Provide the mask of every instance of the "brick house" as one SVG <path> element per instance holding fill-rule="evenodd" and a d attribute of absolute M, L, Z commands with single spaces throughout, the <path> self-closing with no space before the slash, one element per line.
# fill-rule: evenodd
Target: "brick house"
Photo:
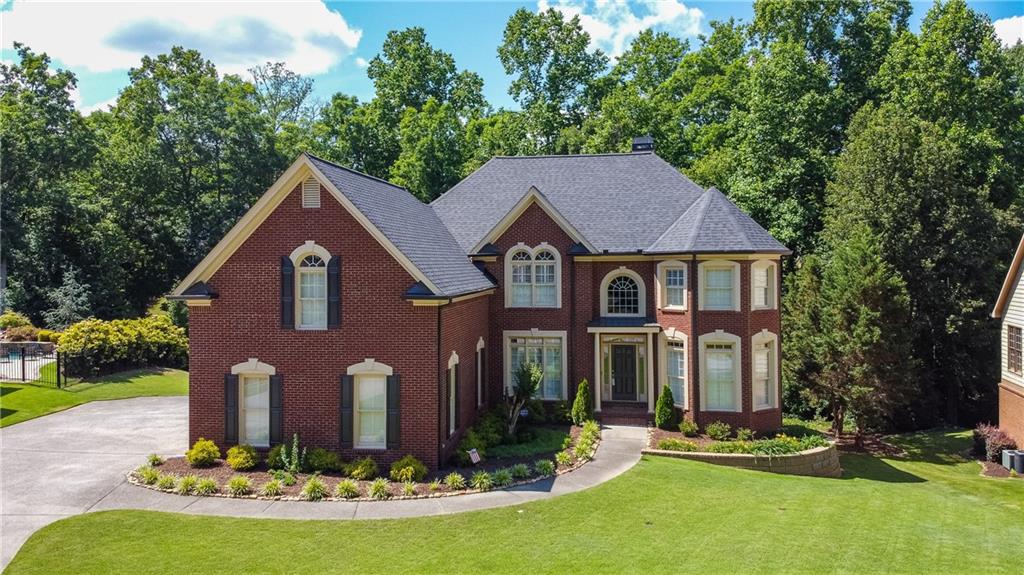
<path fill-rule="evenodd" d="M 1024 326 L 1024 292 L 1021 288 L 1024 256 L 1024 237 L 1022 237 L 1006 276 L 992 314 L 993 318 L 1001 319 L 1001 378 L 999 384 L 998 405 L 998 417 L 999 427 L 1009 435 L 1019 445 L 1024 445 L 1024 366 L 1024 347 L 1022 333 Z"/>
<path fill-rule="evenodd" d="M 172 292 L 190 307 L 190 443 L 203 436 L 225 448 L 239 442 L 265 447 L 300 433 L 303 443 L 339 450 L 345 458 L 369 454 L 384 465 L 410 452 L 433 468 L 444 463 L 479 412 L 500 401 L 516 366 L 528 360 L 541 364 L 545 376 L 539 395 L 547 402 L 572 401 L 580 379 L 591 381 L 595 413 L 605 420 L 646 422 L 661 388 L 668 385 L 683 416 L 703 425 L 716 420 L 767 432 L 781 426 L 779 259 L 790 252 L 713 187 L 704 191 L 654 154 L 651 142 L 640 139 L 631 154 L 494 158 L 428 206 L 401 188 L 304 153 Z"/>

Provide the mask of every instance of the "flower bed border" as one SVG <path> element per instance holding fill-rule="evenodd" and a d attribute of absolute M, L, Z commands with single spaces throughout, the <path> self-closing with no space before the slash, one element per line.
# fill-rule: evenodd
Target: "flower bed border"
<path fill-rule="evenodd" d="M 292 495 L 270 496 L 261 495 L 256 492 L 243 496 L 232 495 L 223 491 L 227 485 L 219 486 L 219 491 L 209 494 L 179 493 L 173 489 L 159 489 L 156 484 L 145 484 L 138 476 L 138 469 L 133 469 L 126 474 L 127 481 L 131 484 L 139 487 L 172 495 L 188 497 L 216 497 L 232 499 L 250 499 L 272 501 L 298 501 L 310 503 L 325 502 L 380 502 L 449 497 L 505 490 L 515 487 L 531 484 L 546 479 L 570 473 L 580 468 L 593 459 L 601 443 L 601 439 L 599 435 L 589 459 L 576 459 L 571 466 L 559 469 L 553 458 L 539 458 L 549 460 L 556 465 L 554 473 L 547 475 L 540 475 L 523 480 L 513 482 L 504 486 L 496 486 L 486 491 L 469 487 L 465 489 L 412 495 L 392 494 L 387 498 L 383 499 L 374 498 L 367 495 L 350 498 L 335 497 L 333 493 L 319 500 L 311 500 Z M 460 472 L 468 481 L 472 474 L 472 470 L 467 473 Z M 389 485 L 403 485 L 399 482 L 389 481 Z M 177 481 L 183 476 L 175 475 Z M 428 485 L 421 482 L 417 486 Z M 340 480 L 347 479 L 343 476 Z"/>
<path fill-rule="evenodd" d="M 826 447 L 819 447 L 791 454 L 771 456 L 750 454 L 716 453 L 694 451 L 689 452 L 644 448 L 641 454 L 669 457 L 699 461 L 713 464 L 783 474 L 836 478 L 841 477 L 842 471 L 836 447 L 834 443 Z"/>

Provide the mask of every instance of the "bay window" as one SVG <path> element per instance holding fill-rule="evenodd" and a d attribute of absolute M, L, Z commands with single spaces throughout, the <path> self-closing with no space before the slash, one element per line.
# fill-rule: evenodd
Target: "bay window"
<path fill-rule="evenodd" d="M 731 311 L 739 311 L 740 267 L 737 262 L 712 260 L 703 262 L 699 266 L 701 281 L 699 292 L 700 308 L 704 310 Z"/>
<path fill-rule="evenodd" d="M 671 341 L 667 343 L 666 360 L 666 368 L 667 384 L 672 393 L 675 405 L 680 406 L 685 406 L 686 402 L 686 369 L 685 346 L 683 342 Z"/>

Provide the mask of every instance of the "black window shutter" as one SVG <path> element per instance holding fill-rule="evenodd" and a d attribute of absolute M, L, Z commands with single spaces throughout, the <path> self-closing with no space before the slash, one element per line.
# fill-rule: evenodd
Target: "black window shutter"
<path fill-rule="evenodd" d="M 224 414 L 225 424 L 224 443 L 234 445 L 238 443 L 239 407 L 238 408 L 239 375 L 226 374 L 224 380 L 225 410 Z"/>
<path fill-rule="evenodd" d="M 327 328 L 333 328 L 340 327 L 341 315 L 340 292 L 340 256 L 335 255 L 329 261 L 327 267 Z"/>
<path fill-rule="evenodd" d="M 341 378 L 340 393 L 340 446 L 344 449 L 353 447 L 353 421 L 354 387 L 354 377 L 350 375 L 343 375 Z"/>
<path fill-rule="evenodd" d="M 481 384 L 482 392 L 481 404 L 486 405 L 488 396 L 489 396 L 488 383 L 487 351 L 486 347 L 480 350 L 481 356 Z"/>
<path fill-rule="evenodd" d="M 387 449 L 398 449 L 400 446 L 400 379 L 399 375 L 387 376 L 387 424 L 386 429 L 387 445 Z"/>
<path fill-rule="evenodd" d="M 461 409 L 460 400 L 460 367 L 458 363 L 454 367 L 455 372 L 454 375 L 455 379 L 454 388 L 455 405 L 454 416 L 454 429 L 458 431 L 460 423 L 460 413 Z"/>
<path fill-rule="evenodd" d="M 282 443 L 283 431 L 283 375 L 270 375 L 270 445 L 276 445 Z"/>
<path fill-rule="evenodd" d="M 295 302 L 294 295 L 295 284 L 294 277 L 294 266 L 291 260 L 288 256 L 281 256 L 281 289 L 280 293 L 281 319 L 281 327 L 285 329 L 294 329 Z"/>

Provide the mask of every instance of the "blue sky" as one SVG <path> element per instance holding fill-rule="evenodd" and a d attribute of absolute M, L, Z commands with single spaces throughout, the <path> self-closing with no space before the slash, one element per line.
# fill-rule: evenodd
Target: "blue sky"
<path fill-rule="evenodd" d="M 594 39 L 591 45 L 615 55 L 642 29 L 650 26 L 688 39 L 709 30 L 709 22 L 730 17 L 748 21 L 752 13 L 752 2 L 663 0 L 654 3 L 610 2 L 598 5 L 591 1 L 542 0 L 531 2 L 346 2 L 323 4 L 319 2 L 205 3 L 27 3 L 0 0 L 0 58 L 13 59 L 12 43 L 17 40 L 50 54 L 58 66 L 71 69 L 79 77 L 79 93 L 75 95 L 83 111 L 105 106 L 127 82 L 127 70 L 144 54 L 156 54 L 176 43 L 199 49 L 223 71 L 244 74 L 248 67 L 267 60 L 284 61 L 291 68 L 315 79 L 315 97 L 326 99 L 339 90 L 369 100 L 373 91 L 364 66 L 379 50 L 388 31 L 421 25 L 434 46 L 453 54 L 458 66 L 481 74 L 485 81 L 485 94 L 493 106 L 516 107 L 507 93 L 508 81 L 496 54 L 507 18 L 520 6 L 534 11 L 551 5 L 569 15 L 579 14 Z M 994 20 L 1000 37 L 1010 43 L 1024 34 L 1024 1 L 976 0 L 968 3 Z M 917 29 L 931 2 L 914 2 L 913 29 Z"/>

